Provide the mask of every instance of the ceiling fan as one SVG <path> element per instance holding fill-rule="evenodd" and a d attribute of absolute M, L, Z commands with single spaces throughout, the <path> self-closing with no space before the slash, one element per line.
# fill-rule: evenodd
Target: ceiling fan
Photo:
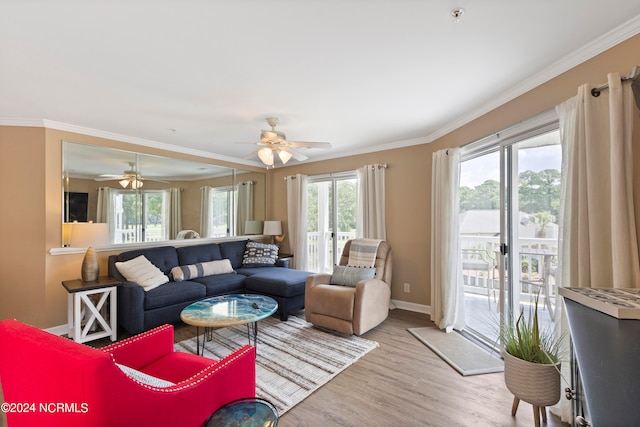
<path fill-rule="evenodd" d="M 326 142 L 311 142 L 287 141 L 285 133 L 280 131 L 274 130 L 279 121 L 277 117 L 268 117 L 266 120 L 272 130 L 261 130 L 260 141 L 253 143 L 261 147 L 245 158 L 251 158 L 257 154 L 261 161 L 267 166 L 274 166 L 276 155 L 284 165 L 292 158 L 301 161 L 307 160 L 309 158 L 298 151 L 297 148 L 331 148 L 331 144 Z"/>
<path fill-rule="evenodd" d="M 125 170 L 122 174 L 118 175 L 110 174 L 102 174 L 97 178 L 94 179 L 97 181 L 102 181 L 117 180 L 122 187 L 125 188 L 137 189 L 143 187 L 143 181 L 146 180 L 164 183 L 169 183 L 165 181 L 150 178 L 144 178 L 134 170 L 135 164 L 134 162 L 128 162 L 130 170 Z"/>

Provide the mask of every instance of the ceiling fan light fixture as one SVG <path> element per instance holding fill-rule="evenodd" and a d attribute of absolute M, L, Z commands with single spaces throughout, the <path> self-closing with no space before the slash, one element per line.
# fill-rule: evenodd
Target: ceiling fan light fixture
<path fill-rule="evenodd" d="M 274 154 L 272 149 L 268 147 L 264 147 L 259 150 L 258 151 L 258 156 L 263 163 L 267 166 L 273 166 L 274 162 Z"/>
<path fill-rule="evenodd" d="M 283 164 L 286 164 L 293 156 L 291 152 L 281 149 L 278 150 L 278 155 Z"/>

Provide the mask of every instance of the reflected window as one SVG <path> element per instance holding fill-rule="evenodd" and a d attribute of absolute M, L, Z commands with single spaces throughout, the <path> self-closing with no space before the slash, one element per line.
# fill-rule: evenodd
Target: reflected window
<path fill-rule="evenodd" d="M 234 227 L 233 219 L 235 216 L 232 211 L 233 209 L 235 193 L 233 186 L 222 186 L 220 187 L 203 187 L 203 205 L 205 208 L 203 214 L 202 237 L 224 237 L 229 236 Z"/>
<path fill-rule="evenodd" d="M 171 204 L 180 202 L 171 196 L 173 190 L 139 190 L 135 191 L 121 190 L 103 187 L 99 189 L 101 196 L 98 209 L 99 222 L 105 222 L 110 224 L 109 229 L 111 243 L 157 242 L 172 239 L 176 233 L 175 228 L 180 228 L 179 221 L 171 217 Z M 176 227 L 171 226 L 177 222 Z"/>

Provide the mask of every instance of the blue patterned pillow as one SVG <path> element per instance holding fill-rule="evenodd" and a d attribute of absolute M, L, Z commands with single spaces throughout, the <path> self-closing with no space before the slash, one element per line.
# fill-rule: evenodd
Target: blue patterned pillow
<path fill-rule="evenodd" d="M 334 268 L 330 283 L 333 285 L 340 285 L 344 286 L 355 287 L 358 281 L 374 278 L 375 274 L 375 267 L 356 267 L 335 265 Z"/>
<path fill-rule="evenodd" d="M 277 245 L 254 242 L 247 242 L 245 251 L 243 257 L 243 267 L 253 267 L 274 266 L 278 255 L 278 249 Z"/>

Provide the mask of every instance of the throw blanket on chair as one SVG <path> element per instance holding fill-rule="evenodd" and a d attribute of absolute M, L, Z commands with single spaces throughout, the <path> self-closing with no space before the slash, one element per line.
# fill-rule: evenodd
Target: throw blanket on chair
<path fill-rule="evenodd" d="M 366 239 L 354 239 L 351 243 L 348 262 L 348 266 L 359 267 L 374 267 L 377 251 L 381 240 L 373 239 Z"/>

